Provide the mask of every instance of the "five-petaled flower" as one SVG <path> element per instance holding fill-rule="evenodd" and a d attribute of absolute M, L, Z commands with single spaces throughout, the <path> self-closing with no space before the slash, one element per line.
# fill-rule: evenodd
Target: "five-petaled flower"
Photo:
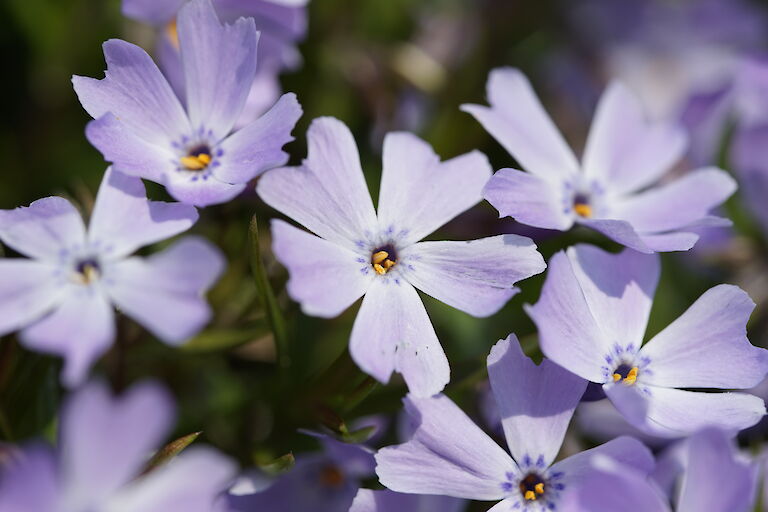
<path fill-rule="evenodd" d="M 148 457 L 163 440 L 172 428 L 175 408 L 173 401 L 164 389 L 153 383 L 136 384 L 118 397 L 113 397 L 105 384 L 90 383 L 68 398 L 61 415 L 59 443 L 55 451 L 43 443 L 29 445 L 18 458 L 0 468 L 0 509 L 4 512 L 79 512 L 88 511 L 111 512 L 213 512 L 218 495 L 234 476 L 236 468 L 233 462 L 211 448 L 195 446 L 188 448 L 174 459 L 144 475 Z"/>
<path fill-rule="evenodd" d="M 744 291 L 733 285 L 719 285 L 705 292 L 685 313 L 641 347 L 660 271 L 659 255 L 646 255 L 627 249 L 618 254 L 611 254 L 592 246 L 579 245 L 554 255 L 549 263 L 547 277 L 539 301 L 526 309 L 538 327 L 541 349 L 548 358 L 587 380 L 599 384 L 616 407 L 632 425 L 649 434 L 665 437 L 683 437 L 710 425 L 735 431 L 754 425 L 766 414 L 763 399 L 743 393 L 708 393 L 685 390 L 680 388 L 747 389 L 759 383 L 768 372 L 768 351 L 751 345 L 746 336 L 746 323 L 755 305 Z"/>
<path fill-rule="evenodd" d="M 685 446 L 676 447 L 681 451 L 681 460 L 675 462 L 685 467 L 678 486 L 673 486 L 680 490 L 668 499 L 646 474 L 602 458 L 595 458 L 592 462 L 594 470 L 575 493 L 567 495 L 565 511 L 613 512 L 619 510 L 629 510 L 643 512 L 671 512 L 669 501 L 675 502 L 675 512 L 747 512 L 754 509 L 759 464 L 738 452 L 727 434 L 716 429 L 705 429 L 680 442 Z M 656 473 L 668 470 L 657 467 Z"/>
<path fill-rule="evenodd" d="M 668 184 L 646 189 L 660 179 L 683 155 L 686 145 L 686 135 L 680 128 L 646 122 L 638 99 L 620 83 L 612 82 L 600 101 L 580 164 L 546 113 L 525 76 L 517 69 L 501 68 L 491 72 L 487 86 L 490 106 L 464 105 L 462 109 L 473 115 L 518 161 L 528 172 L 512 169 L 501 169 L 491 178 L 484 190 L 484 197 L 504 216 L 510 216 L 522 223 L 541 228 L 567 230 L 576 223 L 595 229 L 621 244 L 644 253 L 688 250 L 698 241 L 697 231 L 705 226 L 728 225 L 730 221 L 709 215 L 710 211 L 725 201 L 737 189 L 734 180 L 723 170 L 712 168 L 696 170 Z"/>
<path fill-rule="evenodd" d="M 295 69 L 302 61 L 296 45 L 307 32 L 307 5 L 310 0 L 214 0 L 213 4 L 221 20 L 227 22 L 235 22 L 239 17 L 253 18 L 260 35 L 257 53 L 257 68 L 245 106 L 235 126 L 240 127 L 255 119 L 275 103 L 281 93 L 278 75 L 283 69 Z M 184 97 L 185 87 L 183 70 L 179 52 L 180 46 L 177 21 L 178 12 L 188 0 L 122 0 L 122 12 L 126 16 L 158 28 L 157 57 L 164 74 L 180 98 Z"/>
<path fill-rule="evenodd" d="M 99 191 L 87 230 L 80 214 L 70 202 L 60 197 L 49 197 L 33 202 L 29 207 L 0 211 L 0 241 L 31 259 L 13 258 L 0 259 L 0 335 L 20 329 L 20 341 L 30 349 L 57 354 L 66 358 L 61 380 L 72 387 L 82 382 L 94 360 L 110 347 L 115 337 L 115 322 L 112 303 L 167 343 L 178 344 L 188 339 L 208 322 L 211 310 L 202 296 L 216 280 L 224 267 L 223 255 L 212 244 L 196 237 L 187 237 L 161 252 L 146 258 L 129 256 L 138 248 L 170 237 L 189 229 L 198 218 L 195 208 L 184 204 L 147 201 L 142 180 L 108 169 Z"/>
<path fill-rule="evenodd" d="M 289 269 L 288 291 L 308 315 L 335 317 L 364 295 L 363 301 L 351 333 L 350 352 L 358 366 L 384 383 L 395 369 L 402 373 L 413 395 L 430 396 L 442 390 L 449 379 L 448 362 L 415 287 L 452 306 L 476 316 L 495 314 L 517 291 L 513 283 L 544 271 L 545 264 L 531 239 L 514 235 L 501 235 L 473 241 L 418 241 L 481 200 L 480 192 L 491 171 L 486 157 L 475 151 L 441 163 L 429 145 L 409 133 L 390 133 L 384 141 L 382 181 L 377 213 L 367 189 L 354 139 L 345 124 L 332 118 L 315 119 L 308 132 L 308 156 L 302 166 L 272 170 L 260 179 L 257 190 L 263 200 L 311 230 L 317 237 L 278 219 L 272 223 L 273 249 L 277 257 Z"/>
<path fill-rule="evenodd" d="M 179 201 L 201 206 L 229 201 L 244 190 L 248 182 L 265 170 L 285 164 L 289 156 L 280 148 L 292 139 L 290 133 L 302 112 L 294 94 L 286 94 L 265 114 L 241 129 L 232 131 L 243 109 L 254 78 L 258 38 L 253 19 L 241 18 L 231 25 L 221 25 L 209 0 L 191 0 L 179 13 L 178 30 L 185 83 L 185 100 L 183 104 L 148 54 L 139 47 L 121 40 L 109 40 L 103 46 L 108 67 L 103 80 L 74 76 L 73 84 L 83 106 L 93 118 L 85 131 L 89 140 L 118 171 L 160 183 Z"/>
<path fill-rule="evenodd" d="M 476 425 L 448 398 L 442 395 L 429 398 L 406 397 L 406 407 L 418 425 L 411 440 L 403 444 L 381 449 L 376 456 L 376 471 L 382 484 L 393 490 L 407 493 L 436 494 L 480 500 L 503 500 L 491 510 L 519 510 L 544 511 L 555 510 L 563 496 L 577 489 L 592 471 L 589 461 L 594 456 L 601 454 L 646 474 L 653 468 L 653 456 L 639 441 L 628 437 L 621 437 L 554 463 L 573 413 L 586 387 L 585 381 L 546 359 L 538 366 L 525 356 L 515 336 L 511 335 L 495 345 L 488 358 L 488 373 L 501 416 L 504 432 L 512 457 Z"/>
<path fill-rule="evenodd" d="M 349 510 L 363 480 L 371 477 L 374 473 L 374 460 L 372 450 L 363 445 L 347 443 L 322 434 L 308 433 L 319 440 L 323 448 L 322 452 L 308 453 L 300 455 L 296 458 L 296 463 L 288 473 L 279 476 L 264 489 L 253 492 L 253 485 L 249 485 L 246 479 L 231 489 L 226 498 L 229 512 L 275 511 L 288 512 L 345 512 Z"/>

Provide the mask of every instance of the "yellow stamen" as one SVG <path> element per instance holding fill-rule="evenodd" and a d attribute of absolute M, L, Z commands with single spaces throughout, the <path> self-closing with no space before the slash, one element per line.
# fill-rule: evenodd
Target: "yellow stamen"
<path fill-rule="evenodd" d="M 379 264 L 378 263 L 374 263 L 373 266 L 374 270 L 380 275 L 384 275 L 387 271 L 386 269 Z"/>
<path fill-rule="evenodd" d="M 588 218 L 592 216 L 592 209 L 590 205 L 582 203 L 578 203 L 574 205 L 574 210 L 579 216 Z"/>
<path fill-rule="evenodd" d="M 212 160 L 210 155 L 206 153 L 201 153 L 197 155 L 192 155 L 181 157 L 180 160 L 183 166 L 188 170 L 201 170 L 205 169 Z"/>
<path fill-rule="evenodd" d="M 544 485 L 543 483 L 539 483 L 534 486 L 534 488 L 536 493 L 539 494 L 543 494 L 544 492 Z"/>
<path fill-rule="evenodd" d="M 384 268 L 388 270 L 390 268 L 395 265 L 395 262 L 389 259 L 386 259 L 383 264 Z"/>
<path fill-rule="evenodd" d="M 166 35 L 174 47 L 178 50 L 180 46 L 177 27 L 177 23 L 175 18 L 166 25 L 165 30 Z"/>
<path fill-rule="evenodd" d="M 79 271 L 75 274 L 74 279 L 77 283 L 82 284 L 88 284 L 98 279 L 100 275 L 99 268 L 94 265 L 86 263 Z"/>
<path fill-rule="evenodd" d="M 380 264 L 387 259 L 389 255 L 388 252 L 384 251 L 380 251 L 372 255 L 372 262 L 375 266 L 375 264 Z"/>
<path fill-rule="evenodd" d="M 639 367 L 632 367 L 627 373 L 626 377 L 622 377 L 620 373 L 614 373 L 613 378 L 614 382 L 622 381 L 626 385 L 631 385 L 636 382 L 639 371 Z"/>
<path fill-rule="evenodd" d="M 537 499 L 536 494 L 532 491 L 529 490 L 525 492 L 524 497 L 525 499 L 530 501 L 534 501 Z"/>

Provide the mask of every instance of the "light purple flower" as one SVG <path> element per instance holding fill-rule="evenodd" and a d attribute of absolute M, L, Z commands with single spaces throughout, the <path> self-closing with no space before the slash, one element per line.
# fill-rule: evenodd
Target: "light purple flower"
<path fill-rule="evenodd" d="M 425 397 L 441 391 L 449 379 L 448 363 L 416 288 L 475 317 L 496 313 L 517 291 L 513 283 L 543 271 L 546 266 L 531 239 L 513 235 L 503 235 L 472 241 L 418 241 L 481 200 L 480 192 L 491 171 L 486 157 L 476 151 L 442 162 L 426 142 L 408 133 L 389 133 L 384 140 L 383 169 L 378 209 L 376 213 L 365 182 L 355 142 L 346 125 L 333 118 L 315 119 L 308 132 L 308 156 L 301 167 L 278 169 L 263 176 L 256 189 L 264 201 L 312 231 L 317 237 L 280 220 L 272 221 L 273 251 L 290 272 L 287 290 L 308 315 L 334 317 L 365 296 L 351 333 L 350 352 L 358 366 L 382 382 L 387 382 L 393 370 L 402 373 L 412 394 Z"/>
<path fill-rule="evenodd" d="M 755 305 L 748 295 L 736 286 L 720 285 L 708 290 L 683 314 L 644 345 L 642 343 L 659 275 L 659 258 L 655 255 L 644 255 L 631 250 L 611 254 L 592 246 L 579 245 L 554 255 L 550 260 L 548 274 L 539 301 L 526 309 L 538 328 L 541 349 L 547 357 L 583 378 L 601 385 L 608 397 L 631 425 L 649 434 L 664 437 L 682 437 L 708 426 L 716 426 L 729 430 L 739 430 L 755 424 L 766 413 L 763 399 L 743 393 L 708 393 L 685 390 L 680 388 L 746 389 L 756 384 L 768 373 L 768 351 L 752 346 L 746 336 L 746 323 Z"/>
<path fill-rule="evenodd" d="M 172 426 L 174 406 L 172 400 L 160 386 L 148 383 L 138 384 L 116 399 L 103 384 L 91 383 L 71 397 L 62 411 L 59 442 L 56 451 L 42 444 L 28 446 L 19 459 L 0 471 L 0 509 L 4 512 L 167 512 L 171 511 L 212 512 L 214 500 L 224 490 L 235 473 L 234 464 L 211 448 L 191 447 L 169 462 L 146 475 L 140 475 L 148 458 L 164 439 Z"/>
<path fill-rule="evenodd" d="M 709 215 L 710 211 L 728 198 L 736 188 L 734 180 L 724 171 L 714 168 L 696 170 L 673 182 L 649 189 L 681 158 L 686 146 L 685 132 L 670 125 L 647 123 L 639 102 L 631 92 L 619 83 L 613 83 L 604 94 L 597 109 L 581 163 L 576 158 L 544 110 L 526 77 L 518 69 L 502 68 L 491 72 L 487 85 L 490 107 L 466 104 L 461 108 L 475 117 L 518 161 L 528 173 L 513 169 L 502 169 L 493 176 L 484 189 L 484 197 L 504 216 L 510 216 L 522 223 L 541 228 L 567 230 L 576 223 L 589 227 L 628 247 L 643 252 L 689 250 L 699 238 L 694 229 L 709 225 L 721 225 L 727 221 Z"/>
<path fill-rule="evenodd" d="M 374 461 L 372 452 L 365 446 L 345 443 L 323 435 L 317 435 L 323 447 L 323 452 L 300 455 L 296 457 L 296 464 L 286 474 L 279 476 L 267 489 L 252 493 L 230 493 L 227 498 L 230 512 L 276 511 L 285 512 L 347 512 L 360 486 L 361 480 L 372 476 L 374 471 Z"/>
<path fill-rule="evenodd" d="M 95 120 L 89 123 L 86 132 L 88 139 L 118 171 L 160 183 L 179 201 L 201 206 L 229 201 L 244 190 L 248 182 L 265 170 L 285 164 L 289 156 L 280 148 L 292 139 L 290 133 L 302 112 L 294 94 L 286 94 L 264 115 L 236 132 L 233 128 L 244 107 L 255 73 L 258 36 L 252 19 L 240 19 L 231 25 L 221 25 L 209 0 L 192 0 L 180 10 L 178 28 L 187 98 L 183 105 L 151 58 L 139 47 L 121 40 L 109 40 L 103 45 L 108 68 L 103 80 L 74 76 L 73 83 L 82 105 Z"/>
<path fill-rule="evenodd" d="M 442 395 L 429 398 L 406 397 L 406 409 L 420 423 L 411 440 L 403 444 L 381 449 L 376 456 L 376 471 L 382 484 L 396 492 L 442 495 L 480 500 L 503 500 L 491 510 L 497 511 L 518 509 L 544 511 L 555 509 L 562 496 L 578 486 L 590 472 L 589 460 L 597 454 L 605 454 L 627 466 L 648 473 L 653 467 L 653 456 L 639 441 L 624 437 L 553 463 L 560 448 L 572 414 L 586 387 L 587 382 L 545 359 L 539 367 L 524 355 L 515 336 L 511 336 L 495 345 L 488 358 L 488 372 L 501 414 L 504 432 L 512 457 L 477 426 L 449 399 Z"/>
<path fill-rule="evenodd" d="M 129 256 L 137 249 L 186 231 L 198 218 L 195 208 L 184 204 L 148 201 L 141 180 L 108 169 L 98 193 L 88 229 L 71 202 L 59 197 L 49 197 L 33 202 L 29 207 L 0 211 L 0 241 L 31 259 L 11 258 L 0 259 L 0 335 L 21 329 L 20 340 L 29 349 L 60 355 L 66 359 L 61 380 L 70 387 L 82 382 L 92 363 L 110 347 L 115 337 L 114 305 L 166 343 L 179 344 L 192 336 L 208 322 L 211 312 L 203 296 L 224 268 L 223 256 L 209 243 L 196 237 L 184 238 L 165 250 L 146 258 Z"/>
<path fill-rule="evenodd" d="M 578 489 L 566 495 L 558 508 L 558 512 L 615 512 L 619 510 L 630 510 L 634 512 L 671 512 L 664 495 L 647 476 L 644 472 L 640 471 L 604 456 L 598 456 L 592 458 L 589 462 L 591 470 Z"/>
<path fill-rule="evenodd" d="M 351 512 L 456 512 L 460 512 L 466 509 L 467 502 L 464 500 L 446 496 L 423 495 L 399 493 L 388 490 L 378 490 L 360 489 L 348 511 Z"/>
<path fill-rule="evenodd" d="M 582 401 L 576 411 L 574 420 L 581 433 L 590 439 L 600 442 L 604 442 L 623 435 L 633 437 L 641 441 L 646 445 L 654 449 L 661 448 L 668 445 L 672 442 L 669 438 L 650 435 L 630 424 L 624 416 L 607 400 L 599 400 L 586 402 Z"/>
<path fill-rule="evenodd" d="M 752 509 L 757 485 L 757 465 L 742 456 L 735 450 L 732 442 L 724 432 L 713 429 L 705 429 L 686 440 L 687 467 L 681 483 L 674 510 L 678 512 L 746 512 Z M 672 512 L 670 507 L 657 487 L 643 475 L 610 461 L 597 459 L 592 461 L 598 469 L 577 492 L 569 495 L 564 512 L 588 510 L 592 512 L 613 512 L 617 510 L 631 510 L 635 512 Z M 603 497 L 602 503 L 596 499 L 597 495 Z"/>
<path fill-rule="evenodd" d="M 242 16 L 254 18 L 256 28 L 261 34 L 258 47 L 256 73 L 245 106 L 236 126 L 240 127 L 255 119 L 273 105 L 280 95 L 281 87 L 277 76 L 282 70 L 295 68 L 301 63 L 301 57 L 296 47 L 297 43 L 305 36 L 307 28 L 307 17 L 306 6 L 309 0 L 214 0 L 213 4 L 221 20 L 230 24 Z M 188 0 L 122 0 L 122 10 L 126 16 L 154 26 L 158 29 L 157 53 L 160 64 L 170 83 L 181 99 L 186 95 L 179 49 L 178 27 L 176 18 L 179 10 Z"/>
<path fill-rule="evenodd" d="M 687 440 L 687 467 L 680 486 L 680 492 L 675 509 L 679 512 L 695 512 L 703 510 L 714 512 L 745 512 L 752 509 L 757 488 L 757 465 L 737 451 L 732 440 L 724 432 L 714 429 L 707 429 L 694 435 Z"/>
<path fill-rule="evenodd" d="M 742 185 L 741 189 L 753 215 L 762 229 L 764 234 L 768 236 L 768 203 L 766 199 L 768 195 L 768 122 L 764 125 L 741 130 L 736 133 L 731 150 L 731 156 L 735 168 L 738 172 Z"/>

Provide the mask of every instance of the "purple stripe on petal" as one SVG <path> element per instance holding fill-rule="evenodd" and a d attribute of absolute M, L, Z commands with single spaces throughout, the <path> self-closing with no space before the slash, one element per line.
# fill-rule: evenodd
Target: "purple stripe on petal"
<path fill-rule="evenodd" d="M 546 359 L 538 366 L 522 352 L 518 340 L 513 334 L 506 339 L 499 341 L 491 350 L 488 360 L 488 369 L 491 386 L 495 396 L 508 445 L 513 456 L 518 462 L 529 457 L 528 453 L 537 454 L 536 466 L 542 469 L 550 465 L 559 451 L 566 431 L 574 411 L 586 387 L 586 381 Z M 533 461 L 528 460 L 524 465 L 531 466 Z"/>
<path fill-rule="evenodd" d="M 475 105 L 463 105 L 461 108 L 475 117 L 493 137 L 498 140 L 513 157 L 520 162 L 524 169 L 545 179 L 564 179 L 579 172 L 579 163 L 541 104 L 528 80 L 519 70 L 511 68 L 499 68 L 491 71 L 487 84 L 487 95 L 491 108 Z"/>
<path fill-rule="evenodd" d="M 707 291 L 684 313 L 645 345 L 640 353 L 652 359 L 649 367 L 654 373 L 644 381 L 656 386 L 687 388 L 749 388 L 760 382 L 768 373 L 768 350 L 751 345 L 746 336 L 746 326 L 755 304 L 744 291 L 733 285 L 719 285 Z"/>
<path fill-rule="evenodd" d="M 180 43 L 181 59 L 185 77 L 187 108 L 192 128 L 205 127 L 212 131 L 213 139 L 217 141 L 225 137 L 233 127 L 244 106 L 256 72 L 258 35 L 253 19 L 241 18 L 230 25 L 221 24 L 210 0 L 192 0 L 180 10 L 178 18 L 178 34 Z"/>
<path fill-rule="evenodd" d="M 542 272 L 546 266 L 534 243 L 530 239 L 515 235 L 500 235 L 472 241 L 418 242 L 407 250 L 407 257 L 417 256 L 405 278 L 419 289 L 445 303 L 476 316 L 486 316 L 496 313 L 518 290 L 513 286 L 516 282 Z"/>
<path fill-rule="evenodd" d="M 451 400 L 442 395 L 430 398 L 406 398 L 407 411 L 418 421 L 419 425 L 411 440 L 403 444 L 382 449 L 376 454 L 377 473 L 382 484 L 395 491 L 422 494 L 434 494 L 483 500 L 499 500 L 506 494 L 502 487 L 507 471 L 518 472 L 516 465 L 509 455 L 468 418 Z"/>

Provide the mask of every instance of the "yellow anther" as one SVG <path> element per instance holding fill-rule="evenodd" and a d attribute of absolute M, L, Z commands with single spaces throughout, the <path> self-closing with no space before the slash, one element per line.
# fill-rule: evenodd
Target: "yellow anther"
<path fill-rule="evenodd" d="M 622 379 L 622 376 L 619 374 L 614 372 L 613 377 L 614 382 L 617 382 Z"/>
<path fill-rule="evenodd" d="M 374 265 L 379 264 L 380 264 L 385 261 L 388 257 L 389 256 L 388 252 L 384 251 L 380 251 L 378 252 L 373 254 L 372 258 L 372 262 Z"/>
<path fill-rule="evenodd" d="M 592 216 L 592 209 L 590 205 L 582 203 L 576 203 L 574 206 L 574 210 L 579 216 L 588 218 Z"/>
<path fill-rule="evenodd" d="M 98 267 L 94 265 L 89 263 L 84 263 L 82 267 L 78 269 L 74 276 L 74 281 L 80 284 L 88 284 L 92 282 L 97 280 L 100 276 L 100 271 Z"/>
<path fill-rule="evenodd" d="M 395 265 L 395 262 L 389 259 L 386 259 L 383 264 L 384 268 L 388 270 L 390 268 Z"/>
<path fill-rule="evenodd" d="M 537 499 L 536 494 L 532 491 L 529 490 L 525 492 L 524 497 L 525 499 L 530 501 L 534 501 Z"/>
<path fill-rule="evenodd" d="M 374 263 L 373 266 L 374 270 L 380 275 L 384 275 L 387 271 L 386 269 L 379 264 L 378 263 Z"/>
<path fill-rule="evenodd" d="M 166 35 L 174 47 L 178 50 L 180 46 L 176 19 L 175 18 L 166 25 L 165 30 Z"/>
<path fill-rule="evenodd" d="M 544 484 L 542 483 L 537 483 L 534 488 L 536 493 L 539 494 L 544 494 Z"/>
<path fill-rule="evenodd" d="M 188 170 L 201 170 L 205 169 L 212 160 L 210 155 L 206 153 L 199 153 L 201 154 L 181 157 L 180 160 L 183 166 Z"/>
<path fill-rule="evenodd" d="M 631 385 L 635 383 L 637 379 L 638 373 L 638 367 L 634 367 L 632 368 L 631 368 L 623 382 L 627 385 Z"/>
<path fill-rule="evenodd" d="M 98 268 L 92 265 L 85 265 L 83 271 L 83 275 L 86 282 L 91 282 L 99 277 L 99 272 Z"/>

